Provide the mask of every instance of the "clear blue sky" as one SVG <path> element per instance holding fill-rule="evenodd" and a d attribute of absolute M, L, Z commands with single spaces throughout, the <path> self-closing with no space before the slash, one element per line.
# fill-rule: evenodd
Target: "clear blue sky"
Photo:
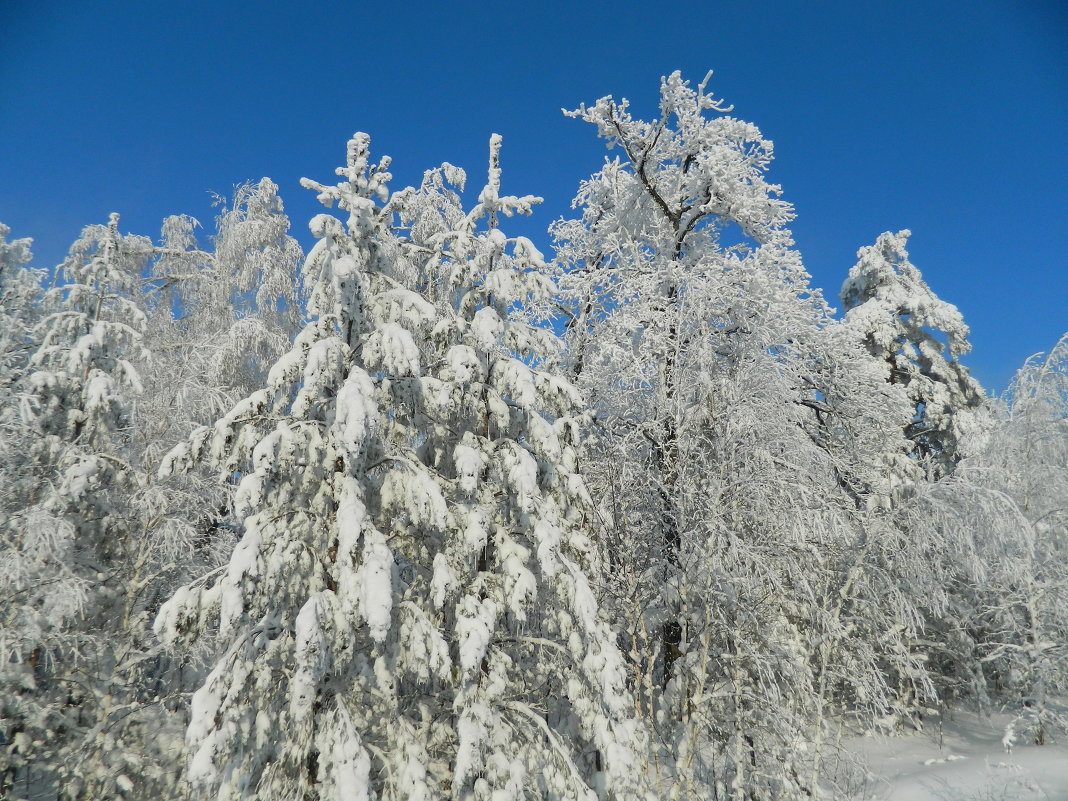
<path fill-rule="evenodd" d="M 549 248 L 545 227 L 567 211 L 578 181 L 597 169 L 604 153 L 590 126 L 562 117 L 559 110 L 609 94 L 631 98 L 639 111 L 653 112 L 659 76 L 678 68 L 695 81 L 714 68 L 713 89 L 777 143 L 773 176 L 799 211 L 794 234 L 815 282 L 833 300 L 857 250 L 885 230 L 912 228 L 911 254 L 937 293 L 960 307 L 973 331 L 974 352 L 966 361 L 984 384 L 999 392 L 1025 356 L 1049 348 L 1068 327 L 1068 8 L 1062 0 L 867 2 L 439 2 L 241 2 L 55 2 L 0 0 L 0 218 L 19 236 L 33 236 L 40 265 L 57 263 L 82 226 L 121 212 L 123 230 L 154 236 L 164 215 L 187 212 L 211 225 L 210 190 L 226 193 L 238 182 L 267 175 L 279 184 L 298 237 L 307 245 L 307 220 L 320 209 L 298 178 L 329 179 L 353 130 L 368 131 L 377 152 L 393 155 L 397 189 L 445 159 L 466 168 L 479 187 L 489 133 L 502 133 L 505 190 L 543 195 L 546 202 L 533 220 L 508 225 Z"/>

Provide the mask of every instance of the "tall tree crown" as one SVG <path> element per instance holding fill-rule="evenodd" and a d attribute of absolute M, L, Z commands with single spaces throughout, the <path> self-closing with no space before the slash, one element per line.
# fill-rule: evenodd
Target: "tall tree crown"
<path fill-rule="evenodd" d="M 915 411 L 912 420 L 904 423 L 907 437 L 915 444 L 915 454 L 926 462 L 934 478 L 947 474 L 966 452 L 972 439 L 979 440 L 984 423 L 980 410 L 986 394 L 958 358 L 970 351 L 969 331 L 958 308 L 938 298 L 923 279 L 918 269 L 910 262 L 906 246 L 911 231 L 904 230 L 880 235 L 874 245 L 859 249 L 857 262 L 842 285 L 841 296 L 846 312 L 844 324 L 855 331 L 871 354 L 885 363 L 889 383 L 903 385 Z"/>
<path fill-rule="evenodd" d="M 355 134 L 336 186 L 305 180 L 327 206 L 336 202 L 349 219 L 320 215 L 310 222 L 318 241 L 304 263 L 312 319 L 269 373 L 267 385 L 168 455 L 165 473 L 206 457 L 224 472 L 243 475 L 234 503 L 245 530 L 226 571 L 180 590 L 157 619 L 157 630 L 169 643 L 204 636 L 206 620 L 217 619 L 225 650 L 193 700 L 190 777 L 222 798 L 331 797 L 520 798 L 537 784 L 548 798 L 588 798 L 596 770 L 575 743 L 592 743 L 603 756 L 605 781 L 623 797 L 637 788 L 631 755 L 639 737 L 627 714 L 620 657 L 598 612 L 584 571 L 592 553 L 578 524 L 588 497 L 577 471 L 574 437 L 581 408 L 567 382 L 528 363 L 540 334 L 507 314 L 513 304 L 551 292 L 540 253 L 524 238 L 509 238 L 496 227 L 500 216 L 528 212 L 537 199 L 499 194 L 499 137 L 492 138 L 489 180 L 472 212 L 463 214 L 447 182 L 463 183 L 463 173 L 447 166 L 427 174 L 420 188 L 389 193 L 388 158 L 372 163 L 367 135 Z M 550 688 L 541 705 L 528 700 L 534 686 Z"/>

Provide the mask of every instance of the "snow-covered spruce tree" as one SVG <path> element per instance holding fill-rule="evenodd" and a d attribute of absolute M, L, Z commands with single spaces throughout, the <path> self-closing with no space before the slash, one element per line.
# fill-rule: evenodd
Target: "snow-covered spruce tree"
<path fill-rule="evenodd" d="M 28 430 L 21 418 L 17 400 L 17 390 L 29 367 L 29 361 L 34 351 L 32 331 L 40 311 L 39 304 L 42 291 L 39 272 L 28 267 L 32 259 L 30 238 L 7 241 L 10 228 L 0 222 L 0 470 L 17 470 L 26 460 L 25 442 L 18 442 Z M 21 503 L 13 473 L 8 473 L 8 479 L 0 484 L 0 508 L 7 512 L 1 516 L 6 520 Z"/>
<path fill-rule="evenodd" d="M 77 712 L 79 727 L 71 728 L 62 747 L 52 755 L 66 797 L 180 798 L 184 793 L 182 744 L 188 696 L 204 671 L 163 656 L 150 626 L 160 605 L 180 584 L 219 565 L 235 544 L 231 526 L 227 524 L 228 493 L 206 474 L 194 474 L 161 481 L 154 476 L 160 457 L 193 429 L 263 380 L 272 359 L 287 348 L 299 304 L 292 285 L 300 251 L 291 237 L 274 185 L 267 181 L 237 190 L 234 207 L 221 214 L 215 254 L 199 250 L 190 217 L 171 217 L 164 224 L 162 247 L 138 237 L 119 237 L 114 220 L 106 235 L 100 226 L 87 231 L 61 276 L 62 292 L 70 292 L 67 281 L 78 281 L 78 259 L 111 267 L 90 279 L 100 290 L 108 320 L 129 317 L 128 328 L 141 336 L 126 345 L 126 355 L 146 379 L 123 399 L 123 417 L 94 451 L 106 452 L 110 467 L 86 490 L 85 501 L 106 506 L 110 520 L 99 531 L 109 547 L 96 553 L 96 581 L 89 579 L 83 612 L 70 620 L 62 636 L 83 638 L 79 681 L 89 689 Z M 85 504 L 74 504 L 63 512 L 79 539 Z M 80 433 L 72 437 L 75 450 L 85 444 Z"/>
<path fill-rule="evenodd" d="M 589 475 L 600 507 L 596 523 L 613 569 L 602 596 L 621 628 L 638 708 L 657 728 L 659 746 L 649 756 L 665 797 L 805 797 L 820 793 L 822 736 L 830 713 L 848 706 L 870 719 L 893 707 L 897 698 L 883 671 L 888 660 L 923 684 L 919 658 L 903 649 L 893 633 L 919 625 L 911 600 L 868 568 L 891 549 L 879 536 L 874 496 L 888 492 L 874 447 L 901 439 L 901 432 L 881 425 L 873 435 L 858 430 L 890 409 L 908 409 L 901 392 L 882 391 L 871 406 L 848 396 L 857 388 L 882 390 L 870 358 L 854 368 L 829 334 L 829 310 L 809 281 L 786 227 L 794 213 L 766 177 L 773 149 L 753 125 L 725 116 L 726 107 L 675 74 L 662 81 L 659 118 L 645 123 L 610 97 L 574 112 L 624 153 L 583 184 L 575 202 L 583 217 L 555 225 L 571 374 L 596 407 L 599 431 Z"/>
<path fill-rule="evenodd" d="M 13 658 L 6 662 L 12 710 L 4 714 L 23 736 L 12 742 L 9 776 L 18 769 L 16 791 L 43 797 L 181 797 L 183 709 L 180 700 L 187 670 L 162 656 L 149 626 L 161 602 L 186 578 L 201 574 L 232 546 L 231 536 L 220 536 L 219 509 L 226 501 L 214 483 L 187 477 L 166 482 L 153 480 L 159 455 L 190 430 L 188 420 L 207 417 L 202 406 L 211 391 L 189 392 L 184 370 L 190 351 L 224 347 L 225 337 L 197 326 L 173 324 L 171 313 L 192 311 L 192 304 L 148 302 L 161 293 L 143 293 L 150 259 L 158 259 L 154 272 L 165 285 L 197 278 L 174 270 L 202 256 L 181 235 L 190 231 L 187 218 L 169 219 L 162 248 L 141 237 L 120 236 L 115 217 L 109 225 L 87 227 L 58 272 L 55 287 L 44 297 L 44 315 L 32 333 L 33 358 L 14 392 L 22 407 L 21 427 L 6 425 L 4 434 L 19 433 L 4 465 L 11 536 L 4 541 L 4 588 L 15 600 L 5 606 L 4 639 Z M 228 298 L 211 308 L 211 327 L 234 318 Z M 158 348 L 158 357 L 149 361 L 145 345 Z"/>
<path fill-rule="evenodd" d="M 39 316 L 42 290 L 40 272 L 27 267 L 32 259 L 30 239 L 7 240 L 10 229 L 0 222 L 0 470 L 4 476 L 0 480 L 0 520 L 11 520 L 26 504 L 34 489 L 34 481 L 30 474 L 29 446 L 34 434 L 20 413 L 18 394 L 22 382 L 30 368 L 30 359 L 34 352 L 33 329 Z M 8 578 L 18 571 L 3 571 Z"/>
<path fill-rule="evenodd" d="M 170 454 L 162 469 L 173 472 L 203 457 L 242 480 L 235 501 L 245 532 L 226 570 L 181 589 L 156 619 L 159 634 L 171 644 L 202 638 L 217 618 L 223 651 L 192 704 L 190 780 L 222 799 L 592 798 L 598 781 L 611 797 L 630 798 L 639 793 L 633 752 L 642 746 L 626 702 L 622 660 L 602 622 L 584 570 L 592 549 L 580 526 L 585 490 L 575 464 L 574 439 L 582 411 L 568 382 L 533 367 L 531 349 L 542 334 L 508 317 L 510 306 L 552 291 L 539 255 L 527 240 L 507 238 L 497 227 L 498 215 L 527 212 L 536 199 L 499 196 L 498 137 L 492 141 L 490 179 L 472 212 L 465 214 L 445 182 L 462 184 L 462 172 L 447 166 L 429 173 L 421 189 L 389 194 L 389 160 L 370 161 L 368 136 L 356 134 L 336 187 L 305 180 L 327 206 L 338 203 L 348 220 L 319 214 L 310 225 L 318 240 L 303 266 L 311 320 L 270 373 L 268 384 Z"/>
<path fill-rule="evenodd" d="M 905 229 L 896 234 L 882 233 L 874 245 L 859 249 L 857 264 L 851 269 L 841 291 L 846 326 L 852 328 L 871 354 L 885 362 L 886 381 L 904 386 L 914 409 L 911 419 L 902 421 L 908 439 L 913 443 L 913 456 L 922 463 L 928 476 L 934 480 L 951 472 L 954 466 L 968 451 L 969 439 L 980 440 L 985 418 L 982 409 L 986 393 L 957 359 L 969 351 L 968 330 L 958 309 L 935 295 L 909 260 L 906 245 L 911 232 Z"/>

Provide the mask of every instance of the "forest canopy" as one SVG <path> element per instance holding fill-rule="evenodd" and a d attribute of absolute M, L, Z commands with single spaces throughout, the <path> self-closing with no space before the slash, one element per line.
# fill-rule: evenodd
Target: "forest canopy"
<path fill-rule="evenodd" d="M 541 198 L 506 193 L 497 134 L 473 204 L 466 171 L 448 163 L 426 170 L 419 185 L 399 188 L 368 134 L 354 134 L 333 179 L 301 181 L 327 209 L 307 222 L 316 243 L 304 254 L 270 179 L 242 185 L 222 204 L 209 237 L 189 215 L 167 217 L 158 238 L 122 233 L 120 215 L 86 227 L 58 267 L 33 267 L 31 244 L 0 224 L 0 796 L 16 799 L 293 799 L 297 801 L 595 799 L 847 799 L 853 770 L 839 743 L 841 730 L 899 732 L 954 708 L 1011 711 L 1010 738 L 1046 745 L 1068 729 L 1068 338 L 1024 363 L 1004 396 L 991 398 L 959 360 L 971 349 L 962 313 L 933 292 L 908 254 L 909 230 L 881 233 L 842 268 L 841 315 L 811 282 L 789 228 L 796 212 L 772 178 L 773 144 L 710 90 L 675 73 L 661 80 L 658 114 L 646 121 L 610 95 L 566 113 L 590 125 L 610 149 L 599 171 L 579 182 L 571 216 L 553 223 L 551 254 L 507 230 L 511 216 L 530 214 Z"/>

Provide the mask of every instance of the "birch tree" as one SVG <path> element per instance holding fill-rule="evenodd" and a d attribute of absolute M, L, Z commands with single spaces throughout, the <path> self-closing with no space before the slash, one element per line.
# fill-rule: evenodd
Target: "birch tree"
<path fill-rule="evenodd" d="M 921 625 L 914 599 L 886 573 L 871 569 L 893 551 L 884 510 L 890 491 L 880 447 L 904 445 L 901 432 L 881 422 L 887 410 L 908 414 L 905 393 L 885 386 L 876 364 L 831 323 L 829 310 L 805 271 L 787 228 L 794 212 L 766 177 L 774 149 L 755 126 L 727 116 L 728 106 L 674 74 L 662 81 L 659 117 L 647 122 L 633 117 L 626 102 L 608 97 L 569 113 L 595 125 L 610 147 L 624 151 L 583 184 L 575 201 L 582 217 L 556 224 L 562 307 L 571 374 L 598 411 L 591 478 L 600 503 L 595 525 L 612 568 L 602 592 L 622 632 L 637 708 L 656 729 L 659 741 L 649 756 L 662 796 L 730 798 L 815 796 L 821 792 L 823 736 L 833 712 L 849 706 L 871 721 L 900 703 L 893 676 L 903 675 L 932 691 L 919 655 L 907 651 L 897 634 Z"/>
<path fill-rule="evenodd" d="M 1005 737 L 1008 745 L 1025 738 L 1041 746 L 1068 730 L 1068 719 L 1056 701 L 1068 685 L 1068 571 L 1065 567 L 1068 545 L 1068 379 L 1068 339 L 1062 338 L 1048 354 L 1037 354 L 1019 369 L 1005 396 L 1002 411 L 983 450 L 960 463 L 960 474 L 946 489 L 948 502 L 956 512 L 956 525 L 973 539 L 984 569 L 977 579 L 964 586 L 959 601 L 965 638 L 961 652 L 953 654 L 952 666 L 973 679 L 967 689 L 985 706 L 1002 704 L 1017 715 Z"/>

